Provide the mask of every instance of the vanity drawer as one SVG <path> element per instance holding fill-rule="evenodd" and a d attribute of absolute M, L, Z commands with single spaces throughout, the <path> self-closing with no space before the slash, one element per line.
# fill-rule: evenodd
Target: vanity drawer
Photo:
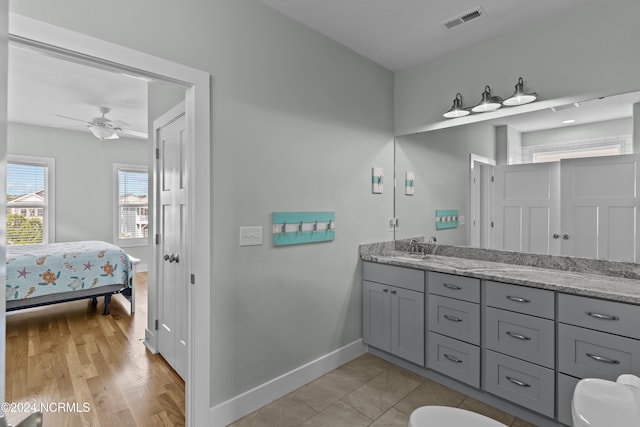
<path fill-rule="evenodd" d="M 555 319 L 555 314 L 554 293 L 552 291 L 491 281 L 486 281 L 486 305 L 498 308 L 550 319 Z"/>
<path fill-rule="evenodd" d="M 563 323 L 571 324 L 633 338 L 640 339 L 640 306 L 579 296 L 566 294 L 559 294 L 558 305 L 559 321 Z"/>
<path fill-rule="evenodd" d="M 478 303 L 480 302 L 480 280 L 478 279 L 441 273 L 435 272 L 428 272 L 428 289 L 429 293 L 458 299 Z"/>
<path fill-rule="evenodd" d="M 606 379 L 615 381 L 620 374 L 629 373 L 636 375 L 640 375 L 640 341 L 578 327 L 563 324 L 559 324 L 558 333 L 559 350 L 558 355 L 559 371 L 580 378 L 586 378 L 590 377 Z"/>
<path fill-rule="evenodd" d="M 480 348 L 430 331 L 427 338 L 428 346 L 428 366 L 429 368 L 477 388 L 480 386 Z"/>
<path fill-rule="evenodd" d="M 487 348 L 493 350 L 551 368 L 555 366 L 555 326 L 553 321 L 489 307 L 486 310 L 485 335 Z"/>
<path fill-rule="evenodd" d="M 574 390 L 580 379 L 562 374 L 558 374 L 557 403 L 558 412 L 557 417 L 558 421 L 566 425 L 572 425 L 572 408 L 571 408 Z"/>
<path fill-rule="evenodd" d="M 407 268 L 369 262 L 363 262 L 363 280 L 385 284 L 394 286 L 419 292 L 425 292 L 425 271 Z"/>
<path fill-rule="evenodd" d="M 473 344 L 479 345 L 480 337 L 480 309 L 478 304 L 435 295 L 429 295 L 428 300 L 429 309 L 428 314 L 428 326 L 429 330 L 457 339 Z"/>
<path fill-rule="evenodd" d="M 486 391 L 552 418 L 554 417 L 555 389 L 554 371 L 543 367 L 488 350 L 486 350 L 486 378 L 485 385 Z"/>

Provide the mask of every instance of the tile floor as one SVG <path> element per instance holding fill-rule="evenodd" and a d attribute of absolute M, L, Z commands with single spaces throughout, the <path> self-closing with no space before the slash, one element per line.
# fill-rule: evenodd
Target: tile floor
<path fill-rule="evenodd" d="M 373 355 L 367 353 L 239 420 L 229 426 L 236 427 L 326 427 L 357 427 L 361 426 L 380 427 L 407 427 L 409 416 L 415 408 L 426 405 L 441 405 L 458 407 L 480 413 L 495 419 L 508 426 L 519 427 L 532 427 L 532 424 L 407 370 L 403 369 Z"/>

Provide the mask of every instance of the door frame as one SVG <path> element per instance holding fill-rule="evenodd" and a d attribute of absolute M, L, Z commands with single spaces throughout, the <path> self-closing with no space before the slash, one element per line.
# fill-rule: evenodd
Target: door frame
<path fill-rule="evenodd" d="M 211 281 L 210 254 L 210 200 L 211 196 L 210 187 L 210 75 L 205 72 L 164 59 L 13 13 L 9 13 L 9 40 L 15 40 L 61 54 L 80 61 L 89 61 L 105 68 L 143 77 L 180 84 L 185 87 L 185 106 L 187 117 L 187 129 L 191 136 L 188 148 L 189 164 L 189 196 L 192 202 L 188 209 L 189 232 L 193 237 L 189 250 L 192 256 L 187 267 L 195 275 L 196 285 L 188 287 L 188 303 L 190 315 L 188 321 L 189 336 L 188 367 L 186 383 L 186 426 L 206 425 L 210 422 L 211 382 L 211 361 L 210 357 L 211 325 L 210 285 Z M 0 166 L 6 162 L 6 156 L 2 156 Z M 4 395 L 4 382 L 0 386 Z M 2 324 L 5 315 L 2 310 Z M 3 359 L 2 370 L 6 368 Z"/>
<path fill-rule="evenodd" d="M 492 174 L 492 168 L 497 165 L 496 160 L 470 153 L 469 158 L 470 165 L 469 184 L 469 242 L 472 247 L 488 248 L 492 247 L 492 229 L 490 226 L 492 216 L 493 196 L 493 188 L 491 180 Z M 478 221 L 477 227 L 473 221 Z M 482 195 L 486 196 L 484 202 Z M 479 182 L 474 182 L 475 178 Z"/>

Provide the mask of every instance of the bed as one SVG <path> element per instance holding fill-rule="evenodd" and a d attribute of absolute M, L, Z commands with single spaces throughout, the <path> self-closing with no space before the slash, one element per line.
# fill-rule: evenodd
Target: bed
<path fill-rule="evenodd" d="M 9 311 L 82 299 L 90 298 L 95 306 L 98 296 L 104 296 L 105 308 L 103 314 L 108 315 L 112 295 L 118 293 L 125 295 L 131 302 L 131 313 L 134 313 L 133 285 L 134 267 L 132 261 L 125 251 L 118 247 L 109 243 L 100 241 L 80 241 L 48 244 L 7 246 L 6 282 L 6 310 Z"/>

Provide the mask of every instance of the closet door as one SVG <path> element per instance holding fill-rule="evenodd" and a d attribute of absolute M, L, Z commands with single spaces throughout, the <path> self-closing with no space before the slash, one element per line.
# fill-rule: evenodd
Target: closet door
<path fill-rule="evenodd" d="M 562 196 L 562 254 L 572 256 L 605 259 L 620 261 L 638 262 L 638 241 L 637 236 L 638 224 L 638 165 L 639 155 L 622 155 L 605 157 L 561 160 Z"/>
<path fill-rule="evenodd" d="M 493 227 L 494 237 L 493 248 L 504 250 L 556 255 L 560 253 L 560 182 L 560 165 L 556 162 L 551 163 L 525 164 L 496 167 L 494 171 L 494 212 Z"/>

